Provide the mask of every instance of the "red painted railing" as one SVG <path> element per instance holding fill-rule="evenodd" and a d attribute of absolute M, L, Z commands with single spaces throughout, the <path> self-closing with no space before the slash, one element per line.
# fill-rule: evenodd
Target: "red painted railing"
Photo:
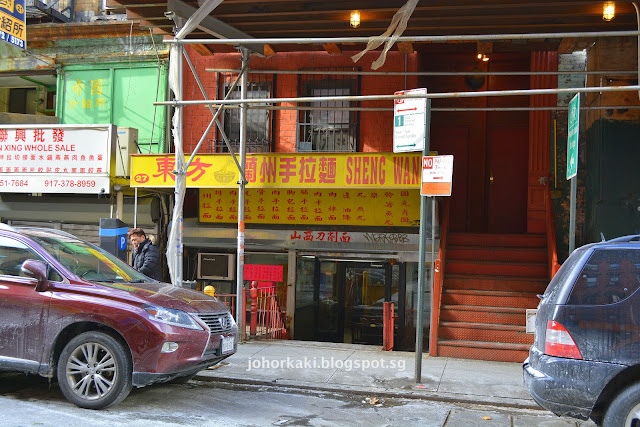
<path fill-rule="evenodd" d="M 560 267 L 557 258 L 557 254 L 555 228 L 551 201 L 550 186 L 548 182 L 545 188 L 545 201 L 546 233 L 548 257 L 549 279 L 552 279 Z"/>
<path fill-rule="evenodd" d="M 276 286 L 257 288 L 257 283 L 253 282 L 249 292 L 244 288 L 243 296 L 242 325 L 244 325 L 244 330 L 239 333 L 244 337 L 248 334 L 253 337 L 261 337 L 273 339 L 287 339 L 287 332 L 285 323 L 286 315 L 287 286 Z M 237 319 L 235 306 L 236 294 L 216 294 L 215 296 L 228 307 L 233 317 Z M 251 311 L 247 312 L 247 304 Z"/>
<path fill-rule="evenodd" d="M 250 294 L 251 298 L 251 311 L 250 332 L 251 336 L 261 336 L 272 339 L 287 339 L 287 332 L 285 322 L 286 314 L 287 286 L 276 286 L 257 288 L 257 282 L 251 282 Z"/>
<path fill-rule="evenodd" d="M 449 223 L 449 216 L 450 204 L 449 197 L 444 197 L 441 199 L 442 207 L 441 211 L 440 234 L 440 241 L 439 245 L 438 256 L 434 263 L 434 267 L 433 306 L 431 312 L 430 337 L 431 345 L 429 351 L 431 356 L 437 356 L 437 346 L 440 311 L 442 290 L 444 275 L 444 270 L 446 254 L 446 248 Z"/>
<path fill-rule="evenodd" d="M 216 292 L 215 296 L 218 300 L 226 305 L 229 309 L 234 319 L 237 319 L 235 311 L 236 311 L 236 305 L 235 303 L 236 299 L 236 295 L 234 294 L 217 294 Z"/>

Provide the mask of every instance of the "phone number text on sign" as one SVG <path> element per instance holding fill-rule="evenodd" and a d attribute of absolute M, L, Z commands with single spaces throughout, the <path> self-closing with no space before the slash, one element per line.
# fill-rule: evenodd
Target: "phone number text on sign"
<path fill-rule="evenodd" d="M 28 180 L 18 179 L 0 179 L 0 187 L 25 187 L 29 185 Z"/>
<path fill-rule="evenodd" d="M 45 187 L 64 188 L 74 188 L 78 187 L 79 188 L 83 187 L 94 188 L 96 187 L 96 180 L 81 180 L 59 179 L 51 179 L 49 180 L 45 180 L 44 183 Z"/>
<path fill-rule="evenodd" d="M 29 174 L 4 174 L 0 173 L 0 193 L 19 192 L 23 193 L 27 192 L 34 193 L 60 193 L 61 191 L 65 193 L 87 194 L 106 193 L 109 189 L 109 177 L 104 177 L 91 175 L 87 175 L 76 178 L 70 179 L 65 176 L 43 176 L 37 173 Z"/>

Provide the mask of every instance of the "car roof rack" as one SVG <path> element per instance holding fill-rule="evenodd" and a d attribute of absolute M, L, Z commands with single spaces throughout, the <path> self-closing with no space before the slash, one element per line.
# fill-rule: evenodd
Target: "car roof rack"
<path fill-rule="evenodd" d="M 619 243 L 635 241 L 640 241 L 640 235 L 627 235 L 629 236 L 624 236 L 612 239 L 607 241 L 606 243 Z"/>

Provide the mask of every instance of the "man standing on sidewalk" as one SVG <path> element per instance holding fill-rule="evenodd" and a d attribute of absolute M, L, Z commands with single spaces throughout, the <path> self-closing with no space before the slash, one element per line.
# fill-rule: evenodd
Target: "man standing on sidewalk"
<path fill-rule="evenodd" d="M 158 249 L 152 244 L 151 240 L 147 238 L 145 233 L 141 228 L 137 228 L 130 231 L 129 236 L 134 249 L 132 255 L 132 265 L 135 269 L 149 277 L 159 281 L 162 280 L 161 274 L 160 257 Z"/>

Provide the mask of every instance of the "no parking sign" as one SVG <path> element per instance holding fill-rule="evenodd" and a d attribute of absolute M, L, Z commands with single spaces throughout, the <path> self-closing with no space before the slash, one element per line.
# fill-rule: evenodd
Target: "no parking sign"
<path fill-rule="evenodd" d="M 421 196 L 450 196 L 452 191 L 453 155 L 444 155 L 442 156 L 424 156 L 422 159 L 422 175 Z"/>

